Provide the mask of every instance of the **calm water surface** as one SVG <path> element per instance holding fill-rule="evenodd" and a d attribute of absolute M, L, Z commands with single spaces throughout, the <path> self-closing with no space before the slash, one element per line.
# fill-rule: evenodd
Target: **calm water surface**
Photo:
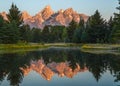
<path fill-rule="evenodd" d="M 38 50 L 26 52 L 12 53 L 1 53 L 0 56 L 0 86 L 120 86 L 120 55 L 108 54 L 93 54 L 82 52 L 78 49 L 66 48 L 48 48 L 50 49 L 42 50 Z"/>

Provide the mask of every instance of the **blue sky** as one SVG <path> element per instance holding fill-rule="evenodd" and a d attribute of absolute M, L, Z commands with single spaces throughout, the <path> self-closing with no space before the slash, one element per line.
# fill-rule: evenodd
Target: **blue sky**
<path fill-rule="evenodd" d="M 39 10 L 42 10 L 46 5 L 50 5 L 54 11 L 58 11 L 60 9 L 66 9 L 70 7 L 71 7 L 76 11 L 80 13 L 84 13 L 85 14 L 90 15 L 94 14 L 95 10 L 97 10 L 98 9 L 103 17 L 107 19 L 112 15 L 113 15 L 114 12 L 116 12 L 116 6 L 118 6 L 118 0 L 3 0 L 1 1 L 0 2 L 0 12 L 4 11 L 8 12 L 8 10 L 10 7 L 12 2 L 16 4 L 18 8 L 22 11 L 26 10 L 27 11 L 32 15 L 36 14 L 37 13 L 41 11 Z"/>

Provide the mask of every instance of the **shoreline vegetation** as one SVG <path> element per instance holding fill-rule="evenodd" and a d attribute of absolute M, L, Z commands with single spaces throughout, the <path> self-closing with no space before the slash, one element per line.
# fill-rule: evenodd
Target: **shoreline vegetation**
<path fill-rule="evenodd" d="M 85 18 L 80 17 L 79 22 L 75 22 L 74 18 L 69 22 L 68 26 L 60 25 L 54 25 L 56 26 L 49 25 L 45 25 L 43 29 L 33 27 L 31 29 L 29 25 L 25 25 L 22 17 L 22 13 L 17 6 L 13 3 L 12 4 L 9 10 L 9 11 L 6 15 L 7 20 L 6 21 L 2 15 L 0 15 L 0 52 L 3 51 L 13 51 L 24 50 L 22 51 L 37 49 L 45 49 L 53 47 L 60 48 L 68 47 L 69 48 L 77 48 L 81 50 L 86 52 L 87 51 L 93 52 L 94 51 L 111 51 L 116 52 L 116 51 L 120 53 L 120 13 L 114 13 L 114 17 L 109 17 L 111 18 L 107 21 L 104 19 L 98 10 L 94 11 L 96 12 L 88 18 L 86 22 L 84 19 Z M 120 0 L 118 2 L 119 6 L 116 8 L 119 12 L 120 10 Z"/>
<path fill-rule="evenodd" d="M 79 47 L 79 48 L 83 45 L 81 44 L 67 43 L 44 43 L 46 44 L 42 43 L 26 43 L 18 44 L 20 43 L 16 44 L 0 44 L 0 50 L 9 50 L 22 49 L 43 49 L 51 47 Z"/>
<path fill-rule="evenodd" d="M 120 13 L 114 13 L 114 17 L 109 17 L 111 18 L 107 21 L 104 19 L 99 11 L 100 10 L 96 10 L 94 14 L 89 16 L 88 17 L 87 19 L 81 16 L 78 16 L 79 20 L 78 18 L 76 22 L 75 20 L 77 16 L 69 19 L 67 19 L 67 20 L 68 24 L 66 25 L 61 23 L 55 24 L 55 25 L 51 23 L 49 24 L 45 24 L 45 22 L 42 22 L 46 25 L 42 25 L 45 27 L 37 28 L 36 26 L 38 25 L 31 25 L 34 27 L 30 27 L 30 25 L 25 23 L 22 13 L 17 6 L 13 3 L 12 4 L 9 10 L 5 15 L 7 19 L 5 20 L 4 16 L 0 15 L 0 44 L 15 44 L 20 42 L 35 43 L 61 43 L 65 42 L 66 43 L 87 43 L 92 43 L 96 44 L 98 43 L 102 44 L 107 43 L 107 44 L 114 43 L 120 43 Z M 71 8 L 67 13 L 63 11 L 63 17 L 67 18 L 67 15 L 71 15 L 72 16 L 74 12 Z M 12 48 L 17 48 L 21 47 L 22 48 L 27 47 L 25 48 L 34 47 L 38 47 L 38 45 L 26 46 L 13 46 L 13 45 L 9 47 Z M 104 47 L 96 47 L 92 46 L 93 49 L 93 47 L 97 49 L 99 48 L 104 49 Z M 46 20 L 52 17 L 53 14 L 46 18 Z M 48 47 L 48 45 L 40 46 L 39 44 L 39 47 Z M 120 11 L 119 5 L 118 7 L 115 8 L 119 11 Z M 87 46 L 88 49 L 89 47 L 90 49 L 91 45 Z M 42 13 L 44 14 L 45 15 L 44 13 L 47 13 L 47 11 L 46 11 Z M 120 5 L 120 0 L 119 0 L 118 4 Z M 87 47 L 85 45 L 83 48 L 85 48 Z M 41 15 L 42 17 L 43 15 L 41 13 Z M 109 47 L 105 47 L 108 49 Z M 71 21 L 68 22 L 68 20 L 69 20 Z M 65 13 L 66 13 L 66 15 L 64 14 Z M 37 18 L 36 20 L 38 21 Z M 112 47 L 114 48 L 113 45 Z M 66 20 L 65 21 L 66 23 Z M 41 26 L 41 23 L 40 24 Z M 110 47 L 111 48 L 111 45 Z"/>
<path fill-rule="evenodd" d="M 27 51 L 41 49 L 45 49 L 53 47 L 57 48 L 55 47 L 62 47 L 60 48 L 64 47 L 77 48 L 79 48 L 81 51 L 86 52 L 95 53 L 99 53 L 112 52 L 110 53 L 115 52 L 116 52 L 120 53 L 120 44 L 82 44 L 68 43 L 44 43 L 46 44 L 38 43 L 29 43 L 25 44 L 27 43 L 24 43 L 20 44 L 0 44 L 0 52 L 6 51 L 10 52 L 9 51 L 13 52 L 12 51 L 16 52 L 19 51 Z"/>

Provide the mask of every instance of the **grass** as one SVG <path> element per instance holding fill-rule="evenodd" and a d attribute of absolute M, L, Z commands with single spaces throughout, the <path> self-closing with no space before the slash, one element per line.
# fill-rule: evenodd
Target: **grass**
<path fill-rule="evenodd" d="M 78 46 L 78 44 L 64 43 L 50 43 L 44 44 L 36 43 L 22 44 L 24 43 L 20 44 L 0 44 L 0 50 L 4 50 L 13 49 L 38 49 L 42 48 L 55 47 L 73 47 Z"/>
<path fill-rule="evenodd" d="M 120 50 L 120 44 L 85 44 L 80 48 L 85 49 L 89 49 L 102 50 Z"/>
<path fill-rule="evenodd" d="M 91 53 L 100 54 L 103 53 L 101 54 L 106 53 L 116 54 L 116 55 L 120 54 L 120 44 L 83 44 L 81 48 L 81 51 Z"/>
<path fill-rule="evenodd" d="M 20 43 L 18 44 L 0 44 L 0 52 L 7 51 L 8 52 L 13 51 L 17 52 L 15 51 L 28 51 L 38 49 L 43 49 L 51 47 L 71 47 L 80 48 L 82 51 L 87 52 L 99 52 L 97 53 L 103 52 L 101 53 L 106 52 L 116 52 L 114 51 L 120 52 L 120 44 L 82 44 L 68 43 L 48 43 L 44 44 L 38 43 L 30 43 L 26 44 L 24 43 Z"/>
<path fill-rule="evenodd" d="M 34 44 L 30 45 L 32 44 L 24 44 L 20 45 L 16 44 L 0 44 L 0 50 L 13 49 L 24 49 L 37 48 L 43 48 L 48 46 L 39 45 L 37 44 L 38 45 Z"/>
<path fill-rule="evenodd" d="M 120 44 L 83 44 L 81 48 L 81 51 L 90 53 L 99 54 L 104 54 L 109 53 L 118 55 L 119 53 L 120 55 Z"/>

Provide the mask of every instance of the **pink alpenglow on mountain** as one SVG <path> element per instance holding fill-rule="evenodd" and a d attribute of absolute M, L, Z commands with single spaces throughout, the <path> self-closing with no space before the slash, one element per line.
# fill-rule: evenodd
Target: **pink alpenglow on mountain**
<path fill-rule="evenodd" d="M 24 24 L 28 24 L 30 27 L 31 28 L 38 28 L 42 29 L 45 28 L 43 27 L 47 25 L 56 26 L 68 26 L 69 24 L 72 20 L 72 19 L 78 23 L 80 22 L 80 18 L 82 17 L 86 23 L 87 21 L 89 17 L 90 16 L 86 16 L 88 15 L 78 13 L 71 8 L 69 8 L 65 10 L 62 9 L 57 12 L 54 12 L 49 5 L 47 6 L 43 9 L 43 10 L 39 12 L 35 15 L 34 16 L 28 15 L 30 14 L 26 11 L 24 11 L 22 12 L 22 16 L 24 23 Z M 1 13 L 0 14 L 1 15 L 2 15 L 5 20 L 8 20 L 6 15 L 8 15 L 4 12 L 3 12 Z"/>

